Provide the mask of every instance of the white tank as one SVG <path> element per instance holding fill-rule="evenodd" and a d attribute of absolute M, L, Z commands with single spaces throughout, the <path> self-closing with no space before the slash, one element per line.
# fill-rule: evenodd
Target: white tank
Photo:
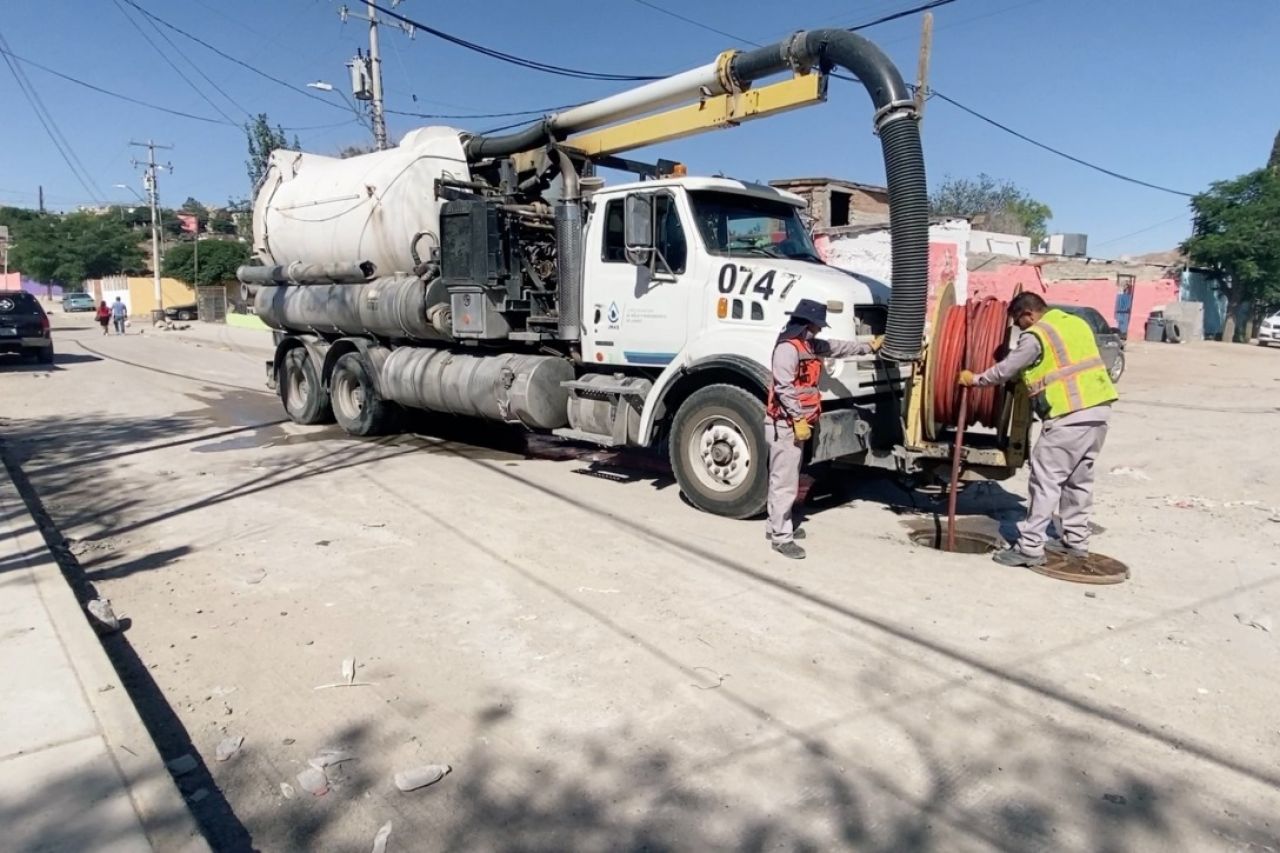
<path fill-rule="evenodd" d="M 264 264 L 315 263 L 373 261 L 380 276 L 413 271 L 412 250 L 416 235 L 427 233 L 417 240 L 418 252 L 424 260 L 439 242 L 439 206 L 433 182 L 442 177 L 470 180 L 470 173 L 458 129 L 428 126 L 409 132 L 397 147 L 345 159 L 285 150 L 274 151 L 254 205 L 254 250 Z"/>

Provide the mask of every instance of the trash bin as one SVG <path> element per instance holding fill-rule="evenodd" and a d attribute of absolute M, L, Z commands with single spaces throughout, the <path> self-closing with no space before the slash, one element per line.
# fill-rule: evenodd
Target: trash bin
<path fill-rule="evenodd" d="M 1146 322 L 1144 340 L 1151 342 L 1163 342 L 1165 338 L 1165 328 L 1166 322 L 1163 316 L 1158 316 L 1153 314 Z"/>

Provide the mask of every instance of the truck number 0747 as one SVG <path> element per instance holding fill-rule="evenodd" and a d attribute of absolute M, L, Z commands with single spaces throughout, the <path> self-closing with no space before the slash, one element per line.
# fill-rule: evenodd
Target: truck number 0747
<path fill-rule="evenodd" d="M 736 288 L 738 295 L 745 295 L 750 290 L 761 295 L 766 300 L 775 295 L 775 271 L 771 269 L 766 271 L 755 283 L 753 288 L 754 269 L 729 263 L 721 267 L 718 280 L 718 290 L 724 294 L 733 294 Z M 785 299 L 796 281 L 797 277 L 791 277 L 778 294 L 780 300 Z M 741 281 L 739 284 L 739 272 L 741 272 Z"/>

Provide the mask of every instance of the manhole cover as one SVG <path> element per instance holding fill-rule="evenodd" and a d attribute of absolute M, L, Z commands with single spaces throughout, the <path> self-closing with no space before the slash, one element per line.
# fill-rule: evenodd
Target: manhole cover
<path fill-rule="evenodd" d="M 1082 559 L 1048 551 L 1045 564 L 1032 568 L 1031 570 L 1049 577 L 1071 582 L 1091 584 L 1113 584 L 1122 582 L 1128 579 L 1129 573 L 1127 566 L 1116 560 L 1103 554 L 1093 553 Z"/>
<path fill-rule="evenodd" d="M 976 533 L 957 530 L 955 538 L 955 547 L 952 553 L 969 554 L 989 554 L 997 549 L 997 542 L 991 537 Z M 946 527 L 935 529 L 918 530 L 910 534 L 911 541 L 917 545 L 938 550 L 946 550 Z"/>

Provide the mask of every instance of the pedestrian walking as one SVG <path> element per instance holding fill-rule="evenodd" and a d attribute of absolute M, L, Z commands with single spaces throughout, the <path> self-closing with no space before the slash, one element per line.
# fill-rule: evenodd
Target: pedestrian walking
<path fill-rule="evenodd" d="M 1061 310 L 1049 308 L 1038 294 L 1021 292 L 1010 303 L 1007 314 L 1023 333 L 1008 356 L 980 375 L 963 370 L 958 378 L 961 385 L 975 386 L 1003 385 L 1020 376 L 1042 421 L 1041 433 L 1030 455 L 1029 504 L 1027 518 L 1018 525 L 1019 539 L 1013 546 L 994 555 L 995 561 L 1007 566 L 1032 567 L 1044 564 L 1046 549 L 1081 558 L 1088 556 L 1095 464 L 1106 437 L 1112 405 L 1118 396 L 1099 352 L 1091 326 L 1082 319 Z M 1046 535 L 1056 511 L 1060 517 L 1061 543 L 1047 541 Z"/>
<path fill-rule="evenodd" d="M 110 310 L 110 314 L 117 334 L 125 334 L 125 328 L 128 315 L 127 308 L 118 295 Z"/>
<path fill-rule="evenodd" d="M 794 528 L 793 513 L 804 456 L 804 443 L 810 439 L 818 425 L 821 408 L 821 393 L 818 388 L 824 359 L 868 355 L 879 351 L 883 337 L 878 337 L 870 344 L 851 341 L 817 339 L 819 332 L 827 326 L 827 306 L 814 300 L 802 299 L 795 306 L 786 325 L 779 335 L 772 356 L 772 382 L 767 404 L 765 430 L 769 448 L 769 474 L 767 498 L 767 535 L 773 550 L 790 559 L 804 559 L 805 551 L 793 540 L 805 538 L 805 531 Z"/>
<path fill-rule="evenodd" d="M 95 318 L 101 327 L 104 336 L 108 334 L 111 317 L 111 310 L 104 299 L 100 303 L 96 310 Z"/>

